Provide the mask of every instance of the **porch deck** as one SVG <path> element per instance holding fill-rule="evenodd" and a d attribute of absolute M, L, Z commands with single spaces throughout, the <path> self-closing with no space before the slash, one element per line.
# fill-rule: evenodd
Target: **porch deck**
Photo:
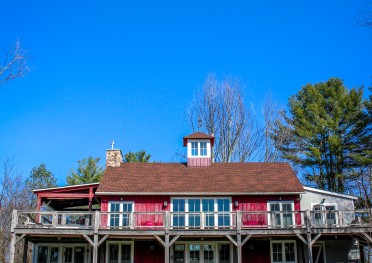
<path fill-rule="evenodd" d="M 371 211 L 363 210 L 344 211 L 340 210 L 328 211 L 253 211 L 221 212 L 166 212 L 101 212 L 97 211 L 93 212 L 43 211 L 20 211 L 14 210 L 12 228 L 16 234 L 44 234 L 87 235 L 95 234 L 110 235 L 164 235 L 164 231 L 174 235 L 228 235 L 237 233 L 266 235 L 285 234 L 326 233 L 357 233 L 372 229 Z"/>

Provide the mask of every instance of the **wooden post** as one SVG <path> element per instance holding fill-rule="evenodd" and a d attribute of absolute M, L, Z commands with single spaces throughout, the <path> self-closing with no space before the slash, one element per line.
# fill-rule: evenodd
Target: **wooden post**
<path fill-rule="evenodd" d="M 12 216 L 11 231 L 11 239 L 9 255 L 9 263 L 14 263 L 15 250 L 16 240 L 15 228 L 17 225 L 17 210 L 13 210 Z"/>
<path fill-rule="evenodd" d="M 171 223 L 171 219 L 169 211 L 165 211 L 165 219 L 164 217 L 165 223 L 165 232 L 164 249 L 164 257 L 165 263 L 169 263 L 170 261 L 170 253 L 169 232 Z"/>
<path fill-rule="evenodd" d="M 27 263 L 28 246 L 28 238 L 25 238 L 24 241 L 23 256 L 23 263 Z"/>
<path fill-rule="evenodd" d="M 164 259 L 166 260 L 163 262 L 168 263 L 170 262 L 170 253 L 169 238 L 169 233 L 167 234 L 166 232 L 165 237 L 165 245 L 164 247 L 165 253 L 164 252 L 165 257 Z"/>
<path fill-rule="evenodd" d="M 240 211 L 237 211 L 237 263 L 242 263 L 242 248 L 241 235 L 242 219 L 242 215 Z"/>
<path fill-rule="evenodd" d="M 93 250 L 93 262 L 91 263 L 97 263 L 98 261 L 98 234 L 95 233 L 94 235 Z"/>
<path fill-rule="evenodd" d="M 312 247 L 311 232 L 311 218 L 310 211 L 308 210 L 306 210 L 306 214 L 305 219 L 306 221 L 307 237 L 308 258 L 308 262 L 311 263 L 313 263 Z"/>
<path fill-rule="evenodd" d="M 91 186 L 89 189 L 89 211 L 92 211 L 92 207 L 93 195 L 94 197 L 93 193 L 93 189 Z"/>

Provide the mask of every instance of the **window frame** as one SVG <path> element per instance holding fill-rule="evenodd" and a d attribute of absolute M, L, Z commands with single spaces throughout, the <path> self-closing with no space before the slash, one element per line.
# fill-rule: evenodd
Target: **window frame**
<path fill-rule="evenodd" d="M 171 246 L 170 253 L 170 257 L 174 256 L 174 246 L 177 245 L 184 245 L 185 250 L 184 251 L 184 262 L 190 262 L 190 245 L 200 245 L 200 258 L 203 263 L 204 259 L 205 245 L 212 245 L 214 250 L 214 262 L 219 262 L 219 245 L 228 245 L 229 247 L 229 262 L 232 263 L 234 259 L 234 254 L 233 245 L 231 242 L 225 241 L 177 241 Z"/>
<path fill-rule="evenodd" d="M 290 201 L 286 201 L 279 200 L 275 201 L 267 201 L 267 211 L 269 212 L 273 211 L 271 209 L 271 204 L 279 204 L 280 206 L 280 218 L 281 224 L 279 225 L 275 225 L 275 227 L 282 227 L 280 228 L 289 227 L 293 227 L 296 225 L 295 216 L 294 201 L 288 200 Z M 283 222 L 283 214 L 285 214 L 281 212 L 284 212 L 282 208 L 283 203 L 284 204 L 291 204 L 291 206 L 292 210 L 290 211 L 292 215 L 292 225 L 285 225 Z M 273 227 L 271 217 L 271 213 L 268 213 L 268 225 L 269 227 Z"/>
<path fill-rule="evenodd" d="M 270 243 L 270 255 L 271 263 L 297 263 L 297 244 L 296 240 L 271 240 Z M 274 243 L 278 243 L 282 244 L 282 260 L 281 262 L 276 261 L 274 262 L 273 255 L 273 245 Z M 290 243 L 294 244 L 294 261 L 286 261 L 285 256 L 285 243 Z"/>
<path fill-rule="evenodd" d="M 135 201 L 108 201 L 108 212 L 109 212 L 107 225 L 110 227 L 132 227 L 133 225 L 133 212 L 135 211 L 134 202 Z M 114 213 L 115 212 L 119 213 L 119 225 L 117 226 L 111 226 L 111 217 Z M 128 225 L 123 226 L 123 213 L 130 213 Z M 123 212 L 123 205 L 126 204 L 131 204 L 132 208 L 132 211 L 130 212 Z M 111 204 L 119 204 L 119 211 L 111 211 Z"/>
<path fill-rule="evenodd" d="M 187 148 L 188 146 L 187 154 L 188 158 L 210 158 L 211 156 L 211 144 L 210 140 L 204 139 L 192 139 L 194 140 L 189 140 L 188 143 Z M 204 144 L 205 142 L 205 148 L 203 147 L 202 149 L 202 143 Z M 196 144 L 196 148 L 194 147 Z M 196 150 L 196 155 L 195 153 Z"/>
<path fill-rule="evenodd" d="M 39 244 L 35 244 L 35 249 L 33 249 L 33 254 L 32 259 L 33 257 L 33 262 L 38 262 L 38 248 L 41 247 L 46 247 L 48 248 L 47 257 L 47 263 L 50 263 L 51 249 L 54 248 L 58 248 L 58 262 L 62 262 L 64 261 L 63 256 L 64 258 L 63 252 L 63 248 L 68 247 L 69 247 L 73 248 L 72 261 L 74 263 L 75 263 L 75 248 L 78 247 L 84 247 L 85 250 L 84 255 L 84 263 L 88 263 L 92 252 L 88 252 L 89 246 L 88 248 L 88 244 L 84 243 L 78 243 L 74 244 L 68 243 L 37 243 Z"/>
<path fill-rule="evenodd" d="M 174 208 L 173 204 L 175 199 L 181 199 L 185 200 L 185 212 L 184 210 L 185 226 L 174 226 L 182 228 L 182 227 L 201 228 L 202 226 L 205 228 L 212 227 L 216 228 L 217 227 L 231 227 L 233 223 L 232 212 L 232 197 L 172 197 L 170 200 L 171 204 L 170 205 L 171 218 L 172 228 L 173 226 L 173 219 L 174 213 L 181 213 L 183 212 L 174 212 Z M 213 218 L 214 222 L 213 226 L 208 225 L 203 223 L 201 218 L 200 219 L 200 226 L 194 226 L 196 225 L 190 226 L 189 215 L 194 213 L 196 214 L 200 213 L 200 217 L 202 213 L 207 214 L 213 214 Z M 189 204 L 189 199 L 196 199 L 200 200 L 200 212 L 196 212 L 192 211 L 190 213 Z M 229 219 L 230 223 L 229 226 L 219 225 L 219 219 L 220 213 L 224 213 L 224 212 L 229 214 Z M 223 199 L 228 200 L 229 204 L 228 207 L 229 211 L 218 211 L 218 199 Z M 208 199 L 213 199 L 213 211 L 203 211 L 203 201 Z"/>
<path fill-rule="evenodd" d="M 327 216 L 326 209 L 324 208 L 332 206 L 336 207 L 334 208 L 336 209 L 330 211 L 336 211 L 329 214 L 335 214 L 335 224 L 330 225 L 330 226 L 337 225 L 339 224 L 338 219 L 337 212 L 337 203 L 311 203 L 311 210 L 313 214 L 314 218 L 314 224 L 317 225 L 315 222 L 315 215 L 316 211 L 313 209 L 317 206 L 323 207 L 322 208 L 321 212 L 320 210 L 322 224 L 320 225 L 325 226 L 329 226 Z M 318 225 L 319 227 L 319 224 Z"/>
<path fill-rule="evenodd" d="M 110 244 L 117 244 L 119 245 L 118 256 L 118 263 L 121 263 L 121 252 L 122 244 L 127 245 L 128 243 L 131 247 L 130 252 L 131 253 L 130 258 L 130 262 L 133 263 L 134 263 L 134 241 L 107 241 L 106 244 L 105 262 L 109 263 L 109 258 L 110 254 L 109 247 Z"/>

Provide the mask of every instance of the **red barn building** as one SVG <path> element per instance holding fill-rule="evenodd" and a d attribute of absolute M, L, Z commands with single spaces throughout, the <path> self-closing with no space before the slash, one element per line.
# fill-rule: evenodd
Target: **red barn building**
<path fill-rule="evenodd" d="M 15 244 L 24 239 L 25 251 L 31 242 L 33 249 L 33 262 L 38 263 L 170 263 L 234 263 L 250 262 L 257 263 L 332 262 L 327 259 L 341 262 L 360 262 L 360 252 L 357 237 L 371 241 L 367 231 L 370 227 L 351 206 L 349 211 L 343 210 L 336 211 L 336 206 L 322 206 L 322 199 L 305 211 L 301 209 L 301 201 L 306 191 L 288 163 L 215 163 L 211 160 L 214 137 L 198 132 L 184 137 L 183 144 L 187 149 L 187 163 L 123 163 L 121 150 L 107 149 L 106 170 L 100 183 L 35 190 L 38 200 L 38 211 L 13 211 L 11 261 L 13 263 Z M 342 196 L 342 202 L 352 203 L 354 198 L 349 196 Z M 306 200 L 324 192 L 313 191 Z M 330 196 L 337 202 L 339 196 L 326 192 Z M 338 247 L 348 247 L 333 256 Z M 42 203 L 51 209 L 41 211 Z"/>

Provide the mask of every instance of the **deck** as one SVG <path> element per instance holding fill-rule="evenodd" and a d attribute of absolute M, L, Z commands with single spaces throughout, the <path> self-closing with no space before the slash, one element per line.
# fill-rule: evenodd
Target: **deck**
<path fill-rule="evenodd" d="M 13 229 L 16 234 L 41 234 L 90 235 L 96 233 L 103 235 L 164 235 L 164 232 L 168 232 L 172 235 L 221 235 L 241 233 L 246 234 L 272 235 L 281 234 L 304 234 L 308 232 L 315 233 L 353 233 L 362 232 L 372 227 L 371 220 L 371 211 L 362 210 L 346 211 L 287 211 L 279 212 L 261 211 L 213 212 L 180 213 L 166 212 L 138 212 L 124 213 L 116 212 L 112 213 L 95 211 L 96 212 L 37 211 L 19 211 L 15 210 L 13 216 Z"/>

